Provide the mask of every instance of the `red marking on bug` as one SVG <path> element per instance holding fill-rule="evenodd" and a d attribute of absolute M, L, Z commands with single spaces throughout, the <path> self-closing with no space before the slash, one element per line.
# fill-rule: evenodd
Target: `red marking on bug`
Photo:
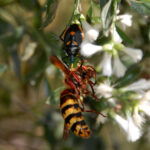
<path fill-rule="evenodd" d="M 72 36 L 75 35 L 75 32 L 71 31 L 70 33 Z"/>

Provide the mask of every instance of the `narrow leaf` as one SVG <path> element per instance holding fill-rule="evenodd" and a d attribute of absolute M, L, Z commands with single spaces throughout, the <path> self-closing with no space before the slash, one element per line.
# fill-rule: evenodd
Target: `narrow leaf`
<path fill-rule="evenodd" d="M 132 45 L 133 43 L 132 39 L 125 34 L 125 32 L 124 32 L 117 26 L 116 25 L 116 29 L 118 33 L 125 43 Z"/>
<path fill-rule="evenodd" d="M 119 88 L 128 84 L 131 83 L 137 79 L 138 79 L 139 76 L 141 72 L 141 69 L 140 68 L 137 64 L 132 66 L 126 71 L 126 73 L 123 77 L 118 79 L 117 82 L 117 87 Z"/>
<path fill-rule="evenodd" d="M 109 0 L 107 3 L 107 5 L 106 3 L 102 10 L 101 14 L 103 29 L 106 25 L 106 24 L 108 17 L 107 19 L 109 11 L 111 6 L 112 0 Z"/>
<path fill-rule="evenodd" d="M 54 19 L 56 10 L 58 4 L 58 0 L 47 0 L 46 7 L 46 14 L 41 28 L 45 27 L 50 23 L 52 23 L 50 22 Z"/>
<path fill-rule="evenodd" d="M 100 6 L 101 10 L 102 10 L 104 6 L 105 6 L 108 1 L 109 0 L 100 0 Z"/>

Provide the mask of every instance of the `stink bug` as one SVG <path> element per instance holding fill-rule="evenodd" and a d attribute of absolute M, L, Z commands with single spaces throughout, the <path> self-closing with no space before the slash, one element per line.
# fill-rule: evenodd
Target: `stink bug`
<path fill-rule="evenodd" d="M 60 39 L 61 37 L 61 39 L 64 43 L 64 49 L 66 53 L 67 56 L 66 57 L 70 59 L 70 62 L 72 65 L 76 57 L 77 56 L 79 55 L 80 47 L 81 44 L 83 40 L 83 32 L 80 26 L 76 24 L 73 24 L 71 25 L 65 29 L 66 30 L 62 33 Z"/>

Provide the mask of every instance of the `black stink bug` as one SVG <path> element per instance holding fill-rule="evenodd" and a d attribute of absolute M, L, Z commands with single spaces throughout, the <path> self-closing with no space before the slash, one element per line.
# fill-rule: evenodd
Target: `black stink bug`
<path fill-rule="evenodd" d="M 62 32 L 60 39 L 61 37 L 61 39 L 64 43 L 64 49 L 66 53 L 67 56 L 65 57 L 69 57 L 70 61 L 70 62 L 72 65 L 76 57 L 77 56 L 79 55 L 80 47 L 81 44 L 83 40 L 83 32 L 80 26 L 76 24 L 73 24 L 71 25 L 65 29 L 63 33 Z"/>

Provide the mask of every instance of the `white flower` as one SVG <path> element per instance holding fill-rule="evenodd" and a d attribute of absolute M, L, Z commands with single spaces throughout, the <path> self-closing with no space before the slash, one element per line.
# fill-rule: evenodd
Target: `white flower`
<path fill-rule="evenodd" d="M 138 107 L 139 107 L 139 110 L 143 111 L 146 115 L 150 116 L 150 91 L 147 91 L 141 100 Z"/>
<path fill-rule="evenodd" d="M 132 15 L 128 14 L 123 14 L 125 15 L 119 15 L 117 16 L 117 20 L 118 20 L 122 21 L 120 22 L 126 25 L 127 26 L 131 26 L 132 24 Z"/>
<path fill-rule="evenodd" d="M 142 50 L 140 49 L 128 48 L 130 47 L 124 47 L 123 52 L 130 56 L 134 62 L 137 62 L 141 60 L 143 56 Z"/>
<path fill-rule="evenodd" d="M 142 133 L 141 128 L 140 128 L 136 125 L 131 117 L 129 117 L 127 118 L 128 124 L 128 141 L 132 141 L 133 142 L 137 140 L 141 137 Z"/>
<path fill-rule="evenodd" d="M 85 36 L 85 40 L 89 40 L 87 41 L 92 42 L 96 40 L 99 34 L 99 30 L 98 29 L 93 27 L 88 23 L 85 21 L 83 21 L 82 24 L 83 29 Z"/>
<path fill-rule="evenodd" d="M 81 52 L 80 50 L 81 55 L 83 55 L 85 57 L 90 57 L 94 54 L 101 51 L 102 50 L 102 46 L 92 44 L 86 41 L 84 41 L 83 43 L 82 41 L 81 48 Z"/>
<path fill-rule="evenodd" d="M 111 63 L 112 54 L 108 54 L 108 52 L 104 52 L 104 56 L 102 61 L 101 64 L 102 70 L 102 74 L 105 76 L 111 76 L 112 74 L 112 61 Z"/>
<path fill-rule="evenodd" d="M 144 117 L 140 114 L 139 115 L 139 110 L 137 106 L 134 110 L 133 117 L 134 121 L 137 126 L 141 128 L 143 124 L 145 121 Z"/>
<path fill-rule="evenodd" d="M 84 34 L 85 36 L 83 41 L 81 45 L 81 52 L 80 50 L 81 55 L 83 55 L 85 57 L 90 57 L 96 53 L 102 50 L 102 46 L 93 44 L 91 43 L 96 40 L 99 34 L 99 30 L 93 27 L 85 21 L 84 22 L 83 20 L 82 25 L 84 32 Z"/>
<path fill-rule="evenodd" d="M 123 130 L 126 134 L 128 141 L 134 142 L 140 138 L 142 134 L 142 132 L 140 128 L 135 124 L 133 119 L 131 119 L 133 118 L 128 116 L 127 119 L 125 119 L 122 117 L 118 115 L 115 115 L 114 118 L 115 120 Z"/>
<path fill-rule="evenodd" d="M 114 27 L 112 31 L 111 29 L 111 35 L 112 33 L 114 42 L 119 43 L 123 42 L 122 41 L 122 38 L 121 38 L 116 30 L 116 27 Z"/>
<path fill-rule="evenodd" d="M 134 91 L 140 93 L 144 93 L 144 90 L 150 89 L 150 80 L 141 79 L 137 81 L 121 89 L 123 91 Z"/>
<path fill-rule="evenodd" d="M 126 67 L 123 65 L 118 56 L 117 55 L 114 59 L 113 68 L 113 74 L 114 74 L 118 77 L 122 77 L 124 75 L 126 71 Z"/>
<path fill-rule="evenodd" d="M 137 62 L 141 60 L 143 55 L 142 51 L 140 49 L 136 49 L 125 47 L 122 43 L 121 45 L 122 40 L 117 32 L 115 27 L 111 29 L 111 33 L 113 37 L 113 40 L 103 45 L 104 46 L 92 44 L 93 41 L 97 39 L 99 32 L 98 30 L 94 28 L 86 22 L 85 21 L 83 22 L 82 23 L 85 34 L 85 37 L 81 45 L 81 48 L 80 53 L 85 57 L 90 57 L 95 54 L 95 53 L 104 51 L 104 55 L 102 60 L 100 66 L 102 69 L 102 74 L 105 76 L 110 76 L 113 74 L 117 76 L 115 77 L 121 77 L 125 74 L 126 70 L 126 66 L 120 61 L 119 56 L 119 52 L 122 51 L 126 54 L 132 58 L 133 62 L 137 63 Z M 113 65 L 112 62 L 112 57 L 113 59 Z"/>
<path fill-rule="evenodd" d="M 98 95 L 102 96 L 106 98 L 108 98 L 112 96 L 113 88 L 114 87 L 111 87 L 109 82 L 103 82 L 105 83 L 100 83 L 99 85 L 95 87 L 96 95 Z"/>

